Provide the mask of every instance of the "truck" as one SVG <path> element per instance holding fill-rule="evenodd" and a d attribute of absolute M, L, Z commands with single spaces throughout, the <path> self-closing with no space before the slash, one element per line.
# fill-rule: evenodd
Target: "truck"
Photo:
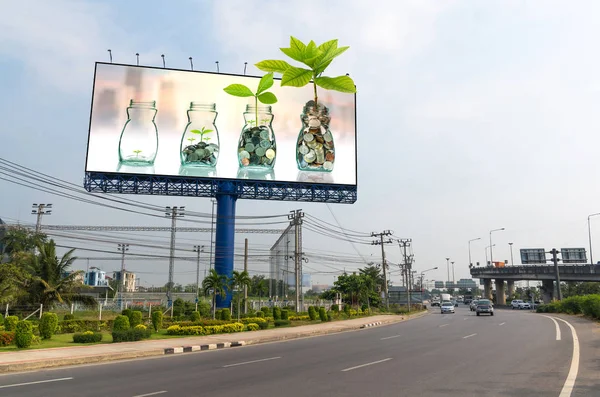
<path fill-rule="evenodd" d="M 441 300 L 442 302 L 446 301 L 450 301 L 451 299 L 451 295 L 447 293 L 442 293 L 441 296 Z"/>
<path fill-rule="evenodd" d="M 473 295 L 471 294 L 465 294 L 463 299 L 463 303 L 466 305 L 470 305 L 473 299 Z"/>

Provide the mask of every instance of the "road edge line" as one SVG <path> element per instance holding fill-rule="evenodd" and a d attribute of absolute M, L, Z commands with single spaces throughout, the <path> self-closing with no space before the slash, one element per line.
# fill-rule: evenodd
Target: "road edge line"
<path fill-rule="evenodd" d="M 576 380 L 578 375 L 580 356 L 580 349 L 578 336 L 574 326 L 567 321 L 561 318 L 557 317 L 555 319 L 559 320 L 565 323 L 570 329 L 572 334 L 573 344 L 573 349 L 571 363 L 567 378 L 560 393 L 559 397 L 570 397 L 574 389 Z"/>
<path fill-rule="evenodd" d="M 544 315 L 540 315 L 543 317 L 549 318 L 550 319 L 554 322 L 556 330 L 556 341 L 560 341 L 561 339 L 561 333 L 559 325 L 555 318 L 550 316 Z"/>

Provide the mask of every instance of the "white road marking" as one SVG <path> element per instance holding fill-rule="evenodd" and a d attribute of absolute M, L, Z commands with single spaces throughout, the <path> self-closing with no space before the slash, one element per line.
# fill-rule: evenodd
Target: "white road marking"
<path fill-rule="evenodd" d="M 463 339 L 466 339 L 477 335 L 475 332 L 474 334 L 468 335 L 463 337 Z"/>
<path fill-rule="evenodd" d="M 0 389 L 5 388 L 16 387 L 30 385 L 46 383 L 57 382 L 61 381 L 72 380 L 73 378 L 74 377 L 69 377 L 67 378 L 61 378 L 46 380 L 28 382 L 8 385 L 4 385 L 0 386 Z"/>
<path fill-rule="evenodd" d="M 357 366 L 348 368 L 341 370 L 341 372 L 345 372 L 364 367 L 392 360 L 392 358 L 387 358 L 385 359 L 369 363 L 364 364 Z"/>
<path fill-rule="evenodd" d="M 561 340 L 561 333 L 559 325 L 555 318 L 550 316 L 542 315 L 542 316 L 550 319 L 554 322 L 556 330 L 556 340 L 559 341 Z"/>
<path fill-rule="evenodd" d="M 450 325 L 448 324 L 443 324 L 439 326 L 440 328 L 446 326 Z"/>
<path fill-rule="evenodd" d="M 571 363 L 569 372 L 562 389 L 559 397 L 570 397 L 573 391 L 578 372 L 580 356 L 580 349 L 578 337 L 575 328 L 568 322 L 560 318 L 555 318 L 565 323 L 570 329 L 572 334 L 573 344 L 573 350 Z"/>
<path fill-rule="evenodd" d="M 402 335 L 394 335 L 396 336 L 391 336 L 382 338 L 379 340 L 385 340 L 399 337 Z"/>
<path fill-rule="evenodd" d="M 505 324 L 505 322 L 503 322 L 498 325 L 501 326 Z"/>
<path fill-rule="evenodd" d="M 255 360 L 244 362 L 226 365 L 223 366 L 223 368 L 231 367 L 249 364 L 267 361 L 279 359 L 282 357 L 270 357 L 272 358 L 268 358 Z"/>
<path fill-rule="evenodd" d="M 157 392 L 156 392 L 145 394 L 133 396 L 136 397 L 145 397 L 152 396 L 165 393 L 168 391 L 159 391 Z"/>
<path fill-rule="evenodd" d="M 463 318 L 463 320 L 467 320 L 469 318 L 464 317 L 466 318 Z"/>

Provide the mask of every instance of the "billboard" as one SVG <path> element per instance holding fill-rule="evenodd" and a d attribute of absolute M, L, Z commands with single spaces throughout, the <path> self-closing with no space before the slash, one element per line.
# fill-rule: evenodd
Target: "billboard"
<path fill-rule="evenodd" d="M 587 263 L 586 252 L 585 248 L 561 248 L 562 263 Z"/>
<path fill-rule="evenodd" d="M 524 264 L 546 264 L 547 260 L 546 259 L 546 253 L 545 249 L 520 249 L 521 263 Z"/>
<path fill-rule="evenodd" d="M 269 91 L 276 95 L 278 101 L 270 105 L 256 104 L 254 97 L 243 98 L 230 95 L 223 90 L 231 84 L 242 84 L 253 90 L 258 89 L 259 77 L 104 63 L 96 63 L 86 165 L 86 172 L 133 175 L 180 176 L 195 178 L 229 179 L 355 186 L 357 182 L 356 129 L 355 95 L 320 89 L 318 103 L 327 107 L 314 112 L 313 89 L 310 84 L 302 88 L 280 87 L 277 78 Z"/>

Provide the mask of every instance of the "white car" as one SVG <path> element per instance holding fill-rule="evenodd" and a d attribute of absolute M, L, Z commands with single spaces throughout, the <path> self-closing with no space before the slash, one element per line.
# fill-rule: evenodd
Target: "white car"
<path fill-rule="evenodd" d="M 521 309 L 520 305 L 525 302 L 522 301 L 524 300 L 512 300 L 511 305 L 512 309 Z"/>
<path fill-rule="evenodd" d="M 521 310 L 526 309 L 531 310 L 531 303 L 527 301 L 524 302 L 522 301 L 518 304 L 518 308 Z"/>
<path fill-rule="evenodd" d="M 450 313 L 455 314 L 455 305 L 451 302 L 446 302 L 446 301 L 441 304 L 441 314 Z"/>

